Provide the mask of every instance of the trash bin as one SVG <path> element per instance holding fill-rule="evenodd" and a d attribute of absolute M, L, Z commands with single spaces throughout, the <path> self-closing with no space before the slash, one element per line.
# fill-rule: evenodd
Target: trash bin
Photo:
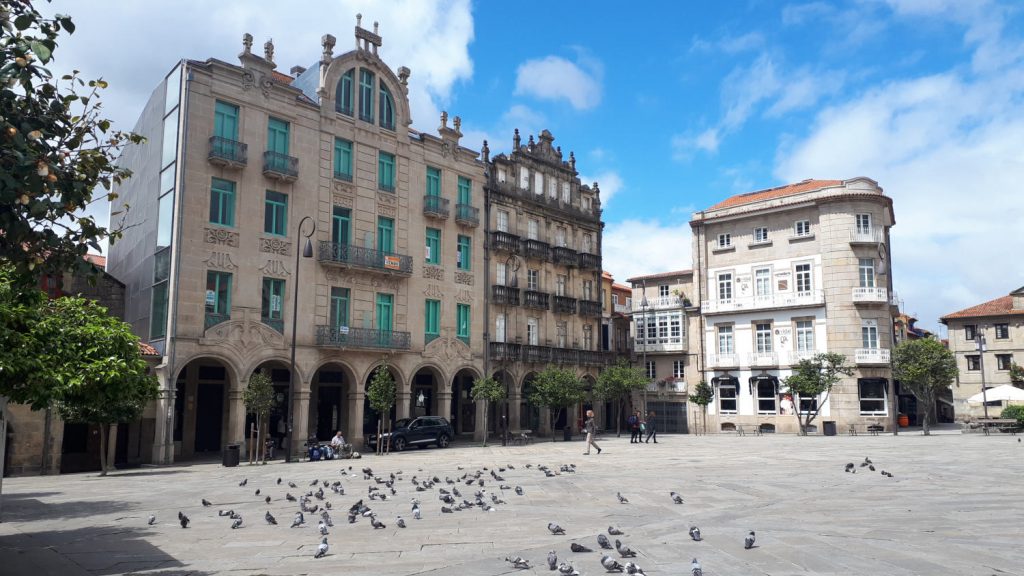
<path fill-rule="evenodd" d="M 239 465 L 240 453 L 240 444 L 229 444 L 224 448 L 222 464 L 226 467 L 234 467 Z"/>
<path fill-rule="evenodd" d="M 823 421 L 823 434 L 826 436 L 835 436 L 837 433 L 837 428 L 836 421 Z"/>

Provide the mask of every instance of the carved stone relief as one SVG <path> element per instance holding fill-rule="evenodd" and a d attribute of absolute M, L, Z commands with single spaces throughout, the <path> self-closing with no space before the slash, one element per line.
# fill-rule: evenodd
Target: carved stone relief
<path fill-rule="evenodd" d="M 378 204 L 377 209 L 378 214 L 388 217 L 396 218 L 397 212 L 396 207 L 386 205 Z"/>
<path fill-rule="evenodd" d="M 282 260 L 268 259 L 265 265 L 258 269 L 264 273 L 264 274 L 272 276 L 290 276 L 291 272 L 287 268 Z"/>
<path fill-rule="evenodd" d="M 364 276 L 356 278 L 356 285 L 371 287 L 377 290 L 384 290 L 397 293 L 399 288 L 399 281 L 389 278 L 368 278 Z"/>
<path fill-rule="evenodd" d="M 434 266 L 423 266 L 423 277 L 425 278 L 438 280 L 443 281 L 445 276 L 443 268 Z"/>
<path fill-rule="evenodd" d="M 354 194 L 355 189 L 352 183 L 344 181 L 336 180 L 335 179 L 333 188 L 335 193 Z"/>
<path fill-rule="evenodd" d="M 239 236 L 237 232 L 218 228 L 205 228 L 204 238 L 207 243 L 237 247 L 239 243 L 238 240 Z"/>
<path fill-rule="evenodd" d="M 394 194 L 386 193 L 382 192 L 378 192 L 377 199 L 379 204 L 395 205 L 397 204 L 397 200 Z"/>
<path fill-rule="evenodd" d="M 354 199 L 350 197 L 335 193 L 333 196 L 333 203 L 334 205 L 350 209 L 354 208 Z"/>
<path fill-rule="evenodd" d="M 285 240 L 274 238 L 260 238 L 260 252 L 284 255 L 290 255 L 290 250 L 291 242 Z"/>
<path fill-rule="evenodd" d="M 203 261 L 209 268 L 213 268 L 227 270 L 237 270 L 237 265 L 232 261 L 230 253 L 212 251 L 207 259 Z"/>
<path fill-rule="evenodd" d="M 350 286 L 353 284 L 351 277 L 336 269 L 328 269 L 325 274 L 327 281 L 337 285 Z"/>
<path fill-rule="evenodd" d="M 463 284 L 472 286 L 474 283 L 474 278 L 473 274 L 465 272 L 456 272 L 454 281 L 459 284 Z"/>
<path fill-rule="evenodd" d="M 447 335 L 435 339 L 426 346 L 422 354 L 424 358 L 437 358 L 442 360 L 448 364 L 456 360 L 472 361 L 472 352 L 468 346 L 460 340 L 451 336 Z"/>
<path fill-rule="evenodd" d="M 433 284 L 428 284 L 424 291 L 424 295 L 431 298 L 439 299 L 443 297 L 443 292 L 439 285 Z"/>
<path fill-rule="evenodd" d="M 270 327 L 258 322 L 252 322 L 244 320 L 231 320 L 217 325 L 206 331 L 204 338 L 215 340 L 226 340 L 230 344 L 236 347 L 242 354 L 257 345 L 272 345 L 280 342 L 282 335 Z"/>
<path fill-rule="evenodd" d="M 457 302 L 467 304 L 471 304 L 473 301 L 473 296 L 471 291 L 467 289 L 462 289 L 457 293 L 455 298 Z"/>

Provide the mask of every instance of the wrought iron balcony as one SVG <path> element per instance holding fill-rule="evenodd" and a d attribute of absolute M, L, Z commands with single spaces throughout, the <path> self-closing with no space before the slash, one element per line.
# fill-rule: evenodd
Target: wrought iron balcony
<path fill-rule="evenodd" d="M 524 255 L 529 258 L 547 262 L 551 258 L 550 247 L 548 243 L 533 239 L 524 239 L 522 243 Z"/>
<path fill-rule="evenodd" d="M 528 290 L 524 291 L 524 296 L 523 307 L 544 310 L 549 310 L 549 294 L 543 292 Z"/>
<path fill-rule="evenodd" d="M 204 330 L 208 330 L 214 326 L 227 321 L 230 320 L 230 314 L 222 314 L 206 312 L 204 322 Z"/>
<path fill-rule="evenodd" d="M 412 260 L 411 256 L 382 252 L 378 250 L 347 244 L 342 244 L 326 241 L 320 241 L 318 251 L 318 259 L 322 264 L 357 268 L 392 275 L 408 276 L 412 275 Z"/>
<path fill-rule="evenodd" d="M 491 248 L 497 251 L 502 251 L 517 254 L 520 250 L 520 237 L 516 235 L 507 232 L 495 231 L 491 235 Z"/>
<path fill-rule="evenodd" d="M 456 204 L 456 215 L 455 219 L 458 224 L 475 227 L 479 225 L 479 209 L 471 205 L 459 203 L 461 204 Z"/>
<path fill-rule="evenodd" d="M 578 256 L 579 266 L 582 269 L 601 269 L 601 256 L 584 252 L 580 252 Z"/>
<path fill-rule="evenodd" d="M 555 295 L 553 301 L 553 308 L 554 312 L 564 314 L 576 314 L 576 306 L 577 300 L 573 298 Z"/>
<path fill-rule="evenodd" d="M 579 265 L 579 260 L 577 252 L 567 247 L 555 247 L 552 249 L 553 255 L 553 261 L 558 264 L 574 267 Z"/>
<path fill-rule="evenodd" d="M 247 165 L 247 144 L 238 141 L 216 136 L 214 136 L 209 139 L 210 145 L 210 149 L 208 155 L 208 161 L 212 164 L 223 166 L 229 168 L 241 168 Z"/>
<path fill-rule="evenodd" d="M 282 319 L 261 318 L 261 322 L 266 325 L 272 328 L 279 333 L 283 334 L 284 330 L 284 324 Z"/>
<path fill-rule="evenodd" d="M 318 325 L 316 336 L 316 345 L 321 346 L 344 348 L 372 349 L 409 350 L 411 341 L 411 333 L 389 330 L 358 328 L 339 326 Z"/>
<path fill-rule="evenodd" d="M 271 151 L 265 151 L 263 157 L 263 174 L 267 177 L 284 181 L 293 181 L 297 179 L 298 175 L 298 158 Z"/>
<path fill-rule="evenodd" d="M 440 196 L 426 194 L 424 198 L 423 215 L 442 220 L 446 220 L 449 216 L 449 200 Z"/>
<path fill-rule="evenodd" d="M 492 360 L 501 361 L 518 361 L 521 353 L 521 345 L 512 343 L 500 342 L 490 342 L 489 345 L 490 356 Z"/>
<path fill-rule="evenodd" d="M 602 308 L 600 302 L 587 300 L 579 300 L 579 315 L 586 317 L 601 317 L 602 313 Z"/>
<path fill-rule="evenodd" d="M 338 170 L 334 170 L 333 175 L 334 179 L 349 182 L 353 182 L 353 176 L 351 172 L 352 171 L 346 172 Z"/>
<path fill-rule="evenodd" d="M 492 287 L 492 304 L 505 305 L 520 306 L 520 300 L 519 289 L 506 286 L 496 285 Z"/>

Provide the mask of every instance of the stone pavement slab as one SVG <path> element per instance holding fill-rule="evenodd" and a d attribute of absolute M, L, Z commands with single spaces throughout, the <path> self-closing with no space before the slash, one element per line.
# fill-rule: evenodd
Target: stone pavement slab
<path fill-rule="evenodd" d="M 603 574 L 596 536 L 614 524 L 626 533 L 617 537 L 639 554 L 635 561 L 649 574 L 688 574 L 691 557 L 699 557 L 706 575 L 1024 575 L 1024 447 L 1016 438 L 978 435 L 817 437 L 773 436 L 665 436 L 658 444 L 630 445 L 626 438 L 605 437 L 602 455 L 582 456 L 583 442 L 418 450 L 357 460 L 225 468 L 215 463 L 116 472 L 104 479 L 91 474 L 5 479 L 0 542 L 0 575 L 213 574 L 548 574 L 545 558 L 552 549 L 584 574 Z M 500 474 L 509 486 L 522 486 L 524 496 L 503 489 L 485 473 L 485 489 L 508 502 L 488 513 L 475 508 L 442 515 L 437 490 L 453 488 L 443 481 L 485 467 L 512 466 Z M 315 561 L 318 514 L 307 514 L 304 527 L 289 528 L 297 506 L 283 496 L 306 494 L 313 479 L 342 482 L 346 496 L 324 490 L 333 506 L 329 556 Z M 394 498 L 371 502 L 360 469 L 367 465 L 382 478 L 401 471 Z M 388 527 L 375 531 L 365 517 L 350 526 L 345 519 L 347 508 L 361 497 Z M 244 528 L 230 531 L 230 520 L 217 516 L 217 509 L 233 509 L 244 517 Z M 546 477 L 536 465 L 575 464 L 575 472 Z M 503 561 L 507 555 L 522 555 L 535 568 L 517 571 Z M 442 483 L 418 493 L 410 479 L 426 480 L 436 475 Z M 878 470 L 857 467 L 852 475 L 842 469 L 847 462 L 861 463 L 867 455 Z M 409 503 L 414 496 L 422 501 L 423 520 L 413 521 Z M 742 538 L 751 528 L 757 532 L 757 548 L 744 551 Z M 564 537 L 549 534 L 545 526 L 552 520 L 567 529 Z M 705 541 L 691 542 L 686 529 L 699 525 Z M 175 517 L 180 509 L 192 519 L 189 529 L 181 529 Z M 469 501 L 480 486 L 454 485 Z M 575 555 L 568 549 L 572 541 L 596 550 Z M 668 495 L 673 490 L 683 495 L 685 504 L 674 505 Z M 270 527 L 262 518 L 269 509 L 280 523 Z M 394 525 L 398 514 L 406 518 L 406 530 Z M 614 495 L 620 490 L 630 503 L 621 505 Z M 145 523 L 151 512 L 159 519 L 152 527 Z M 204 509 L 201 497 L 214 503 Z"/>

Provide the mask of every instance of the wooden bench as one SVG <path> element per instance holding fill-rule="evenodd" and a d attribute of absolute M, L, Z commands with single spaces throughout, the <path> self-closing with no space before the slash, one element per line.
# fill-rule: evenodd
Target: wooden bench
<path fill-rule="evenodd" d="M 532 430 L 516 430 L 510 431 L 509 443 L 512 445 L 523 445 L 531 443 L 533 439 L 532 434 Z"/>
<path fill-rule="evenodd" d="M 870 424 L 868 425 L 863 425 L 863 431 L 872 435 L 876 437 L 879 433 L 884 431 L 884 426 L 877 424 Z M 848 431 L 849 435 L 854 436 L 858 435 L 858 425 L 850 423 Z"/>
<path fill-rule="evenodd" d="M 1000 432 L 1015 435 L 1022 430 L 1020 425 L 1016 419 L 990 418 L 992 419 L 977 419 L 972 424 L 976 425 L 975 427 L 980 428 L 985 435 L 990 435 L 992 428 Z"/>

